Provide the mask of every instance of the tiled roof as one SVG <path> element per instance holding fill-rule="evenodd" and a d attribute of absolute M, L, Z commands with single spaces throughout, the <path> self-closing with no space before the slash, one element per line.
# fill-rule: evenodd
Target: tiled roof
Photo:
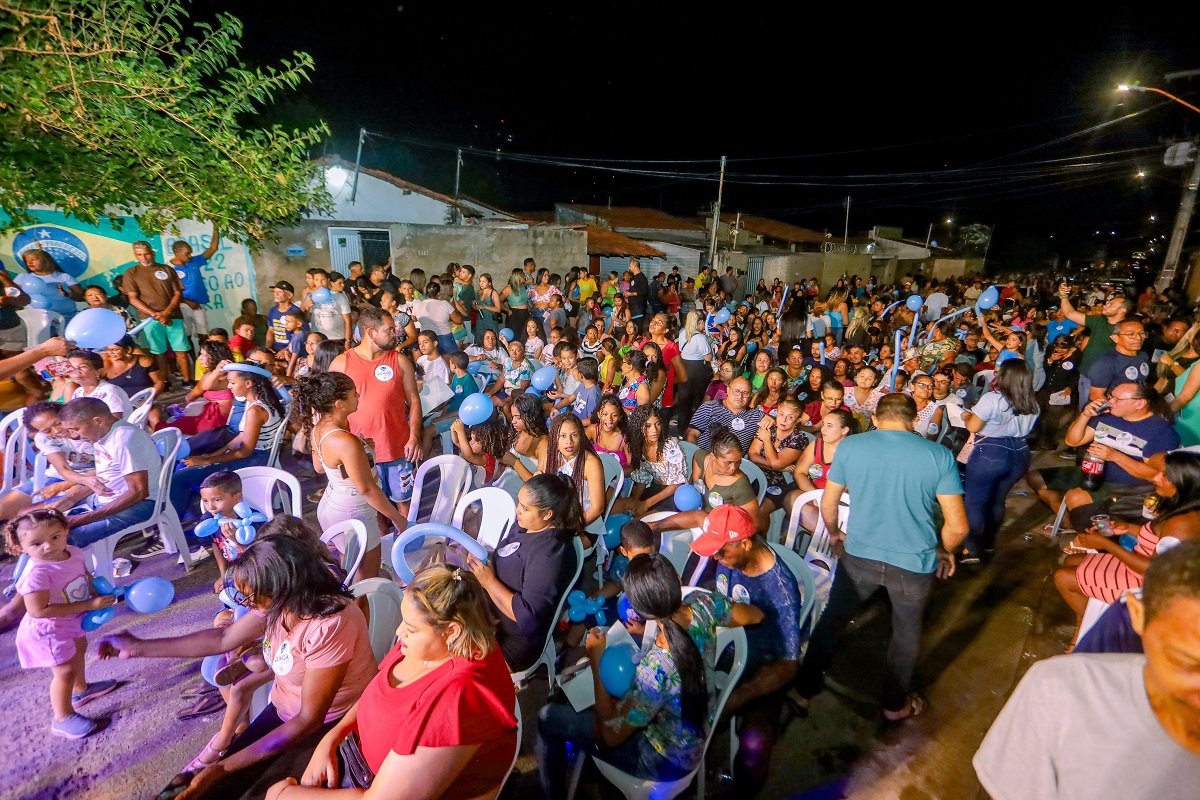
<path fill-rule="evenodd" d="M 666 254 L 640 241 L 625 236 L 619 233 L 589 225 L 570 226 L 587 234 L 586 252 L 590 256 L 654 258 L 666 258 Z"/>
<path fill-rule="evenodd" d="M 824 243 L 826 238 L 824 233 L 759 216 L 742 214 L 740 218 L 740 228 L 749 232 L 787 243 Z M 721 222 L 732 226 L 738 219 L 737 214 L 729 213 L 722 213 Z"/>
<path fill-rule="evenodd" d="M 703 223 L 695 220 L 676 217 L 655 209 L 639 207 L 612 207 L 596 205 L 562 204 L 564 208 L 570 209 L 605 220 L 615 229 L 647 229 L 704 231 Z"/>

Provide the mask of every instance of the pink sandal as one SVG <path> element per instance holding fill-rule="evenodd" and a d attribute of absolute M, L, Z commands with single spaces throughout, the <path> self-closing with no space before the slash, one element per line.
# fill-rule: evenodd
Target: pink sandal
<path fill-rule="evenodd" d="M 182 771 L 189 773 L 197 773 L 208 767 L 212 766 L 219 762 L 224 756 L 227 750 L 216 751 L 212 746 L 212 743 L 215 739 L 215 735 L 204 747 L 199 755 L 192 760 Z M 215 757 L 210 760 L 206 760 L 205 756 L 209 754 Z"/>

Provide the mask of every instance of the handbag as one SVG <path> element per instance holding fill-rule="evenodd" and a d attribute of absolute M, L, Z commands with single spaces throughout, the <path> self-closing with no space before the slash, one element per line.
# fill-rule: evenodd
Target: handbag
<path fill-rule="evenodd" d="M 341 788 L 350 788 L 369 789 L 375 776 L 373 772 L 367 764 L 361 750 L 357 732 L 352 732 L 338 744 L 339 767 L 342 773 L 340 782 Z"/>
<path fill-rule="evenodd" d="M 971 433 L 962 447 L 957 456 L 956 461 L 961 464 L 967 464 L 971 454 L 978 443 L 983 441 L 990 437 L 981 437 L 977 439 L 974 433 Z"/>

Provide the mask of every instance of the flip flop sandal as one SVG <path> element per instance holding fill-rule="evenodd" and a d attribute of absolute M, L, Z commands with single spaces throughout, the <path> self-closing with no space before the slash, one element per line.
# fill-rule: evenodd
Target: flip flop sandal
<path fill-rule="evenodd" d="M 890 723 L 896 723 L 904 721 L 920 715 L 928 708 L 928 701 L 920 695 L 914 693 L 909 695 L 907 704 L 903 713 L 899 716 L 889 716 L 889 711 L 883 710 L 883 716 L 885 720 Z"/>
<path fill-rule="evenodd" d="M 241 658 L 237 658 L 216 672 L 214 676 L 214 682 L 221 687 L 226 687 L 232 685 L 245 676 L 250 674 L 251 670 L 245 665 Z"/>
<path fill-rule="evenodd" d="M 225 709 L 225 703 L 219 694 L 210 694 L 201 697 L 197 701 L 190 709 L 177 715 L 177 719 L 182 720 L 188 720 L 205 716 Z"/>
<path fill-rule="evenodd" d="M 185 767 L 184 772 L 193 773 L 197 773 L 206 768 L 212 766 L 221 760 L 227 751 L 227 748 L 220 751 L 215 750 L 211 745 L 212 739 L 210 739 L 199 754 Z M 205 756 L 211 754 L 213 758 L 205 760 Z"/>
<path fill-rule="evenodd" d="M 213 686 L 206 681 L 190 686 L 181 692 L 181 698 L 187 700 L 195 700 L 208 695 L 218 692 L 218 687 Z"/>

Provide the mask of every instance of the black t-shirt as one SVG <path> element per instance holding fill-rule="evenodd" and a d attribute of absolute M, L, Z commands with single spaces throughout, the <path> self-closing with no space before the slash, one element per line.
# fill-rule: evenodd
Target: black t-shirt
<path fill-rule="evenodd" d="M 1066 388 L 1070 388 L 1074 398 L 1078 389 L 1080 352 L 1074 351 L 1068 356 L 1051 362 L 1048 357 L 1044 363 L 1046 379 L 1041 392 L 1047 395 L 1059 392 Z"/>
<path fill-rule="evenodd" d="M 530 533 L 516 527 L 495 551 L 494 557 L 497 579 L 515 593 L 512 604 L 516 622 L 497 612 L 498 624 L 497 638 L 511 671 L 520 671 L 536 661 L 542 650 L 551 627 L 557 622 L 554 615 L 563 594 L 568 589 L 576 570 L 574 544 L 557 529 L 550 529 Z"/>
<path fill-rule="evenodd" d="M 649 283 L 644 273 L 640 272 L 633 276 L 631 283 L 631 291 L 637 294 L 629 297 L 629 305 L 633 316 L 644 315 L 646 311 L 649 292 Z"/>

